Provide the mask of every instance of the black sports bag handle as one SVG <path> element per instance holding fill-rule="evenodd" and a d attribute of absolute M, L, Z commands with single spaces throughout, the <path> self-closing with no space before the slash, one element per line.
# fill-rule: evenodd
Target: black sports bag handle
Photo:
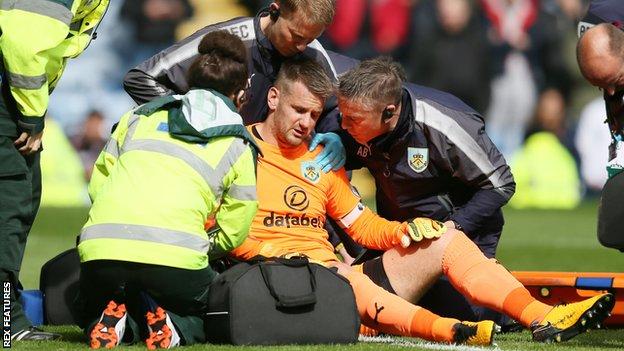
<path fill-rule="evenodd" d="M 274 261 L 290 267 L 306 267 L 308 272 L 311 289 L 310 293 L 299 295 L 287 295 L 277 294 L 274 289 L 271 277 L 272 275 L 270 266 L 273 265 L 269 262 L 258 262 L 260 269 L 264 281 L 271 295 L 276 301 L 276 307 L 281 308 L 292 308 L 313 305 L 316 303 L 316 280 L 312 270 L 312 268 L 308 260 L 299 258 L 291 259 L 278 258 Z"/>
<path fill-rule="evenodd" d="M 294 256 L 289 258 L 281 257 L 276 257 L 273 259 L 274 261 L 290 267 L 301 267 L 308 266 L 308 268 L 310 268 L 309 263 L 310 263 L 307 257 L 305 256 Z M 311 271 L 309 272 L 312 273 Z M 312 274 L 310 275 L 313 276 Z"/>
<path fill-rule="evenodd" d="M 277 262 L 284 265 L 291 267 L 303 267 L 309 264 L 309 260 L 307 256 L 299 255 L 285 257 L 287 256 L 273 257 L 266 257 L 261 255 L 257 255 L 250 259 L 246 261 L 247 263 L 254 264 L 262 262 Z"/>

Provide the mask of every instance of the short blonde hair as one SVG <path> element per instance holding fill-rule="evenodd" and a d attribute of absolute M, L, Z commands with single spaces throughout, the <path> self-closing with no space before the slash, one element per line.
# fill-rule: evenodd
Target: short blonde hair
<path fill-rule="evenodd" d="M 327 26 L 332 23 L 335 12 L 335 0 L 275 0 L 280 5 L 282 12 L 287 14 L 289 13 L 301 11 L 304 13 L 305 17 L 309 23 L 321 24 Z"/>
<path fill-rule="evenodd" d="M 328 75 L 321 65 L 313 59 L 306 57 L 290 58 L 283 62 L 275 82 L 275 86 L 279 89 L 283 91 L 289 92 L 290 83 L 299 82 L 306 86 L 308 90 L 319 98 L 324 102 L 330 96 L 334 94 L 335 87 Z"/>
<path fill-rule="evenodd" d="M 344 98 L 348 100 L 360 102 L 370 108 L 374 108 L 378 106 L 390 104 L 399 104 L 402 94 L 402 86 L 406 79 L 405 72 L 399 63 L 395 62 L 389 57 L 380 57 L 363 61 L 357 66 L 339 77 L 338 94 L 340 98 Z"/>

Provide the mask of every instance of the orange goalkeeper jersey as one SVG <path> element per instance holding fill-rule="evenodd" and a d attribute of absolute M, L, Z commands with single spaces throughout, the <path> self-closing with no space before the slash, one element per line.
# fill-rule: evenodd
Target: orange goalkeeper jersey
<path fill-rule="evenodd" d="M 243 244 L 231 252 L 235 258 L 246 260 L 258 255 L 270 257 L 294 253 L 304 254 L 314 260 L 322 262 L 337 260 L 333 247 L 328 240 L 328 233 L 324 228 L 327 215 L 336 220 L 355 240 L 368 247 L 379 249 L 386 249 L 399 245 L 400 237 L 398 232 L 399 222 L 388 221 L 377 216 L 361 204 L 359 196 L 355 194 L 350 185 L 344 169 L 335 172 L 323 173 L 314 161 L 321 148 L 309 153 L 306 143 L 295 149 L 281 149 L 277 146 L 269 144 L 260 139 L 253 126 L 249 126 L 250 131 L 258 143 L 263 155 L 258 158 L 257 177 L 257 192 L 259 207 L 251 227 L 249 235 Z"/>

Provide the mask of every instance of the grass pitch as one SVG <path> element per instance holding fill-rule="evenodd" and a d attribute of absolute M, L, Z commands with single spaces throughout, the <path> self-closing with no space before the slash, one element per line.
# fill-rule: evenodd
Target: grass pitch
<path fill-rule="evenodd" d="M 506 223 L 498 253 L 498 259 L 511 270 L 589 271 L 620 272 L 624 269 L 624 253 L 604 248 L 596 240 L 596 203 L 590 201 L 582 204 L 578 209 L 570 211 L 516 210 L 505 208 Z M 530 342 L 530 332 L 498 335 L 496 339 L 497 347 L 481 348 L 432 344 L 416 339 L 399 338 L 370 340 L 353 345 L 333 346 L 324 345 L 312 346 L 255 347 L 240 347 L 213 345 L 199 345 L 183 348 L 190 350 L 265 350 L 269 351 L 346 350 L 360 351 L 369 350 L 395 350 L 408 348 L 414 350 L 524 350 L 624 350 L 624 330 L 597 330 L 579 336 L 562 344 L 539 344 Z M 62 251 L 75 246 L 75 239 L 87 215 L 87 208 L 68 209 L 42 208 L 29 239 L 21 275 L 22 282 L 27 289 L 38 288 L 39 270 L 42 264 Z M 13 343 L 14 348 L 22 350 L 87 350 L 79 328 L 71 326 L 45 327 L 45 329 L 63 334 L 63 341 L 53 342 L 29 342 Z M 145 349 L 144 344 L 121 349 Z"/>
<path fill-rule="evenodd" d="M 495 345 L 491 347 L 480 347 L 458 346 L 430 343 L 419 339 L 401 338 L 377 338 L 352 345 L 296 345 L 265 347 L 255 346 L 246 346 L 212 345 L 206 344 L 181 347 L 180 350 L 197 351 L 201 350 L 220 351 L 248 350 L 277 351 L 312 351 L 323 350 L 336 351 L 340 350 L 357 351 L 423 350 L 464 351 L 494 351 L 499 350 L 530 351 L 535 350 L 558 351 L 624 350 L 624 330 L 595 330 L 578 336 L 568 342 L 557 344 L 542 344 L 530 342 L 530 332 L 497 335 Z M 74 326 L 62 326 L 58 327 L 48 327 L 44 329 L 63 334 L 63 341 L 45 342 L 16 342 L 11 346 L 17 350 L 31 350 L 35 351 L 48 350 L 56 350 L 60 351 L 71 350 L 89 350 L 79 328 Z M 119 350 L 146 350 L 144 343 L 143 345 L 119 346 Z"/>

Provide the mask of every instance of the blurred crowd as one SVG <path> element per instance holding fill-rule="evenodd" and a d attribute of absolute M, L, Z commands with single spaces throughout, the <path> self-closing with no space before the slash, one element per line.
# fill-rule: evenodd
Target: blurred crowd
<path fill-rule="evenodd" d="M 336 15 L 333 23 L 320 39 L 325 48 L 359 59 L 388 54 L 403 64 L 412 82 L 446 91 L 459 97 L 483 115 L 489 135 L 511 165 L 518 187 L 510 205 L 518 207 L 573 208 L 582 197 L 597 195 L 608 177 L 604 167 L 607 160 L 608 129 L 603 124 L 605 113 L 600 92 L 582 80 L 575 61 L 576 25 L 586 10 L 586 0 L 337 0 Z M 94 161 L 108 138 L 111 127 L 134 103 L 122 89 L 123 76 L 131 68 L 180 39 L 207 25 L 239 16 L 253 16 L 270 1 L 256 0 L 127 0 L 113 2 L 90 49 L 70 66 L 53 94 L 48 113 L 58 124 L 58 133 L 66 135 L 77 152 L 75 167 L 81 174 L 77 183 L 89 180 Z M 44 135 L 45 148 L 50 151 L 52 140 L 58 140 L 49 127 Z M 46 183 L 46 158 L 53 158 L 54 153 L 44 154 L 42 161 Z M 54 205 L 54 200 L 44 193 L 43 204 Z M 59 152 L 60 163 L 69 163 L 68 158 Z M 79 201 L 88 201 L 82 193 Z"/>

